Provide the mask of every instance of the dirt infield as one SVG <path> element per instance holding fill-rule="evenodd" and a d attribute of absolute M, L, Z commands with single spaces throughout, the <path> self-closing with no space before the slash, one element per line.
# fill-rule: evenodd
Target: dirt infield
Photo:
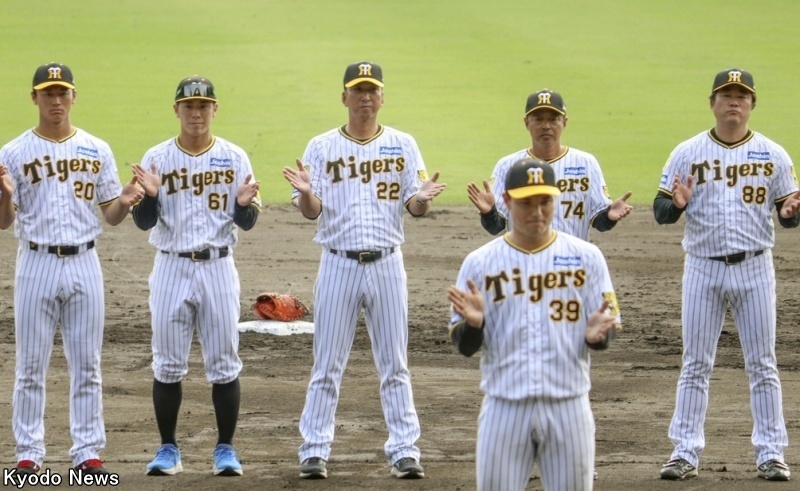
<path fill-rule="evenodd" d="M 410 364 L 416 405 L 422 426 L 421 451 L 427 477 L 417 482 L 392 479 L 382 449 L 387 434 L 378 399 L 378 381 L 365 328 L 359 329 L 343 383 L 328 480 L 306 482 L 297 478 L 298 423 L 312 364 L 312 335 L 275 336 L 243 332 L 240 353 L 244 362 L 240 424 L 234 440 L 246 470 L 242 478 L 216 478 L 211 475 L 211 456 L 216 435 L 209 385 L 205 380 L 199 348 L 195 340 L 178 429 L 186 472 L 174 477 L 146 477 L 143 472 L 159 443 L 150 394 L 152 381 L 147 280 L 155 251 L 147 244 L 148 234 L 136 229 L 129 218 L 117 228 L 107 227 L 97 244 L 105 276 L 107 316 L 103 357 L 104 398 L 108 445 L 103 457 L 112 471 L 119 473 L 120 489 L 375 489 L 474 490 L 474 459 L 477 416 L 481 405 L 479 359 L 459 356 L 447 340 L 448 306 L 444 295 L 466 254 L 489 240 L 472 208 L 437 206 L 423 219 L 406 218 L 405 256 L 410 296 Z M 591 236 L 606 254 L 620 303 L 625 329 L 609 351 L 593 354 L 591 399 L 597 423 L 597 466 L 599 474 L 595 490 L 725 489 L 746 490 L 766 488 L 799 489 L 797 482 L 767 483 L 757 479 L 750 435 L 752 427 L 747 380 L 736 330 L 729 318 L 720 342 L 706 427 L 707 446 L 698 479 L 682 484 L 660 481 L 657 474 L 672 450 L 667 436 L 680 364 L 680 289 L 683 255 L 680 245 L 683 225 L 657 226 L 649 209 L 638 209 L 612 232 Z M 321 250 L 312 241 L 316 225 L 288 206 L 267 207 L 252 232 L 241 233 L 235 256 L 242 283 L 242 321 L 256 319 L 248 307 L 259 292 L 266 290 L 294 293 L 313 309 L 312 289 Z M 795 325 L 800 310 L 800 265 L 796 231 L 779 230 L 774 254 L 778 280 L 778 356 L 790 442 L 786 458 L 794 471 L 800 473 L 800 337 Z M 14 442 L 10 423 L 14 373 L 13 280 L 17 239 L 8 231 L 0 234 L 0 392 L 3 467 L 14 465 Z M 68 400 L 69 378 L 59 336 L 48 376 L 46 422 L 48 454 L 44 467 L 67 478 L 69 463 Z M 532 479 L 527 489 L 542 489 L 539 479 Z"/>

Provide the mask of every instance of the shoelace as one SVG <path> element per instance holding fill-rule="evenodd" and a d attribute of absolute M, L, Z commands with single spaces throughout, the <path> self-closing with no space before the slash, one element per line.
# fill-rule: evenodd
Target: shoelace
<path fill-rule="evenodd" d="M 162 447 L 157 450 L 157 459 L 160 458 L 170 458 L 174 460 L 175 451 L 170 447 Z"/>
<path fill-rule="evenodd" d="M 227 448 L 222 448 L 217 450 L 218 459 L 223 460 L 234 460 L 236 459 L 236 455 L 234 450 Z"/>

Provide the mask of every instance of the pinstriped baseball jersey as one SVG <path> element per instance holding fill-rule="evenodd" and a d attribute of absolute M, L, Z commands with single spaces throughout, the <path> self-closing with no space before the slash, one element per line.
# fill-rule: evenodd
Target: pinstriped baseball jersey
<path fill-rule="evenodd" d="M 76 127 L 72 135 L 62 141 L 54 141 L 40 136 L 33 130 L 29 130 L 7 144 L 0 151 L 0 161 L 6 165 L 15 183 L 14 204 L 17 209 L 15 233 L 21 240 L 50 245 L 77 245 L 86 243 L 97 238 L 101 232 L 101 225 L 95 205 L 115 200 L 121 193 L 122 188 L 119 181 L 115 160 L 111 150 L 105 142 Z"/>
<path fill-rule="evenodd" d="M 585 339 L 586 324 L 590 315 L 601 307 L 604 298 L 609 299 L 619 324 L 619 312 L 613 287 L 604 257 L 596 246 L 564 233 L 554 232 L 552 240 L 539 250 L 531 252 L 520 250 L 508 241 L 508 235 L 497 238 L 468 255 L 461 267 L 456 286 L 468 292 L 467 280 L 471 279 L 483 294 L 486 302 L 481 365 L 482 372 L 481 391 L 490 396 L 512 400 L 534 397 L 553 398 L 571 398 L 585 394 L 590 390 L 589 352 Z M 451 326 L 463 319 L 451 309 Z"/>
<path fill-rule="evenodd" d="M 237 241 L 237 227 L 233 221 L 233 217 L 238 188 L 253 170 L 245 150 L 220 137 L 213 137 L 211 145 L 199 155 L 194 155 L 182 149 L 174 137 L 148 150 L 142 160 L 142 165 L 149 169 L 150 163 L 156 163 L 158 172 L 162 178 L 162 185 L 157 195 L 160 206 L 159 219 L 150 236 L 150 242 L 156 249 L 171 252 L 190 252 L 212 247 L 234 246 Z M 260 197 L 253 202 L 261 207 Z"/>
<path fill-rule="evenodd" d="M 355 140 L 345 133 L 343 128 L 334 129 L 312 139 L 307 146 L 302 161 L 310 170 L 312 190 L 323 204 L 314 241 L 324 247 L 341 250 L 361 250 L 386 248 L 399 245 L 404 241 L 403 212 L 405 205 L 419 190 L 427 175 L 425 166 L 414 138 L 410 135 L 386 126 L 380 126 L 377 134 L 367 142 Z M 293 199 L 300 195 L 295 189 Z"/>
<path fill-rule="evenodd" d="M 673 150 L 663 170 L 659 189 L 671 195 L 673 179 L 677 174 L 684 183 L 688 175 L 694 175 L 693 192 L 686 209 L 686 226 L 683 248 L 689 254 L 701 257 L 716 257 L 740 252 L 768 249 L 774 245 L 773 204 L 798 190 L 792 160 L 781 146 L 757 132 L 751 132 L 749 138 L 730 146 L 714 138 L 708 130 L 680 144 Z"/>
<path fill-rule="evenodd" d="M 555 230 L 565 232 L 584 240 L 588 240 L 590 226 L 595 216 L 612 204 L 599 163 L 593 155 L 577 149 L 566 147 L 564 153 L 549 161 L 555 171 L 557 182 L 562 194 L 557 199 L 557 205 L 552 224 Z M 505 177 L 510 166 L 521 159 L 535 157 L 528 148 L 502 158 L 496 165 L 491 175 L 492 189 L 498 211 L 507 219 L 507 229 L 511 230 L 511 218 L 502 196 L 505 191 Z"/>

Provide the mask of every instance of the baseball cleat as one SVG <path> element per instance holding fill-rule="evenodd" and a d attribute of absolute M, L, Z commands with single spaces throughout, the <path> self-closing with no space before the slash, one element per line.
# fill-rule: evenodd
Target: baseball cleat
<path fill-rule="evenodd" d="M 163 444 L 157 451 L 154 460 L 147 465 L 147 475 L 155 476 L 174 475 L 183 471 L 180 452 L 178 448 L 172 444 Z"/>
<path fill-rule="evenodd" d="M 416 479 L 424 477 L 424 469 L 413 457 L 405 457 L 396 462 L 392 467 L 391 474 L 400 479 Z"/>
<path fill-rule="evenodd" d="M 690 478 L 697 477 L 699 470 L 685 459 L 672 459 L 663 466 L 660 474 L 662 479 L 673 480 L 682 480 Z"/>
<path fill-rule="evenodd" d="M 243 469 L 236 453 L 231 445 L 223 444 L 218 444 L 214 452 L 214 465 L 213 474 L 219 476 L 241 476 L 243 473 Z"/>
<path fill-rule="evenodd" d="M 41 467 L 33 461 L 29 460 L 22 460 L 18 462 L 15 468 L 17 474 L 24 475 L 29 475 L 38 473 Z"/>
<path fill-rule="evenodd" d="M 299 477 L 305 479 L 326 479 L 327 477 L 326 461 L 324 459 L 317 457 L 312 457 L 304 460 L 301 465 Z"/>
<path fill-rule="evenodd" d="M 770 460 L 758 466 L 758 477 L 773 481 L 788 481 L 791 475 L 788 465 L 778 460 Z"/>
<path fill-rule="evenodd" d="M 109 472 L 104 466 L 102 461 L 98 459 L 89 459 L 74 467 L 75 470 L 83 472 L 85 474 L 97 475 L 98 474 L 109 474 Z"/>

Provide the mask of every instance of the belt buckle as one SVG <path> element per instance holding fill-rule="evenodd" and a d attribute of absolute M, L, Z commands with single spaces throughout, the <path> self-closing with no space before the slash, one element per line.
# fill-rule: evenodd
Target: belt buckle
<path fill-rule="evenodd" d="M 62 251 L 62 246 L 57 246 L 56 252 L 58 257 L 61 258 L 65 257 L 66 256 L 62 254 L 61 249 Z"/>
<path fill-rule="evenodd" d="M 358 253 L 358 260 L 359 264 L 363 264 L 367 262 L 369 262 L 372 257 L 372 252 L 370 251 L 363 251 Z"/>
<path fill-rule="evenodd" d="M 730 255 L 726 255 L 725 257 L 724 255 L 724 261 L 726 265 L 729 265 L 734 264 L 730 262 L 729 259 L 731 257 Z"/>
<path fill-rule="evenodd" d="M 197 255 L 202 253 L 204 251 L 192 251 L 191 254 L 191 260 L 195 262 L 199 262 L 203 260 L 203 259 L 197 256 Z"/>

